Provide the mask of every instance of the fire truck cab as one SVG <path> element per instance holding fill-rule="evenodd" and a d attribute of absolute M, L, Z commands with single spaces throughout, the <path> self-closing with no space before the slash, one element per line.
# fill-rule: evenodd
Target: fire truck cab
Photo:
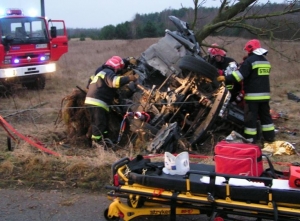
<path fill-rule="evenodd" d="M 49 20 L 47 21 L 45 17 L 33 16 L 24 16 L 21 9 L 7 9 L 5 14 L 0 16 L 0 88 L 9 90 L 14 84 L 19 84 L 30 89 L 45 89 L 46 74 L 56 72 L 56 63 L 62 55 L 68 51 L 68 41 L 66 28 L 63 20 Z"/>

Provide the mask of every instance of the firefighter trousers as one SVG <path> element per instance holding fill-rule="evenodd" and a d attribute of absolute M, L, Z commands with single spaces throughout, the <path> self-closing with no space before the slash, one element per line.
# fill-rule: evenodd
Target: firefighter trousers
<path fill-rule="evenodd" d="M 91 122 L 92 134 L 92 139 L 98 141 L 96 140 L 100 140 L 107 132 L 109 112 L 107 111 L 103 108 L 95 106 L 90 105 L 86 107 L 89 109 L 87 110 L 89 110 Z"/>
<path fill-rule="evenodd" d="M 264 102 L 256 102 L 254 101 L 248 102 L 246 100 L 244 112 L 245 116 L 244 117 L 244 135 L 246 139 L 252 138 L 254 143 L 257 141 L 257 133 L 258 135 L 257 126 L 257 120 L 260 120 L 261 129 L 264 140 L 269 142 L 273 142 L 275 138 L 275 129 L 272 118 L 271 118 L 269 102 L 268 101 Z"/>

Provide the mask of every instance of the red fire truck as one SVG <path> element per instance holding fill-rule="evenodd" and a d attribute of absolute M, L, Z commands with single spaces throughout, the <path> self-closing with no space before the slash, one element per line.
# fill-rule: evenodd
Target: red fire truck
<path fill-rule="evenodd" d="M 18 9 L 7 9 L 4 15 L 0 16 L 0 88 L 8 90 L 15 84 L 21 84 L 29 89 L 45 89 L 46 74 L 56 72 L 56 66 L 55 62 L 58 61 L 61 56 L 68 51 L 68 41 L 66 28 L 63 20 L 48 20 L 48 22 L 44 16 L 27 16 L 23 14 L 22 10 Z"/>

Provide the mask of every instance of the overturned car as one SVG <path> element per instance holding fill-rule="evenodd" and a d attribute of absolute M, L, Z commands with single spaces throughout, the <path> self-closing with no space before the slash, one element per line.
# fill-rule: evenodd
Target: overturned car
<path fill-rule="evenodd" d="M 224 85 L 216 80 L 218 73 L 217 69 L 211 65 L 202 58 L 199 45 L 196 41 L 193 31 L 189 29 L 188 24 L 173 16 L 168 17 L 178 29 L 175 31 L 166 30 L 165 36 L 142 53 L 138 60 L 138 64 L 132 68 L 138 77 L 138 83 L 131 83 L 119 90 L 118 105 L 112 108 L 114 111 L 110 114 L 117 114 L 123 117 L 118 134 L 118 143 L 130 141 L 134 145 L 141 145 L 150 153 L 175 152 L 178 147 L 189 148 L 200 150 L 205 142 L 218 139 L 225 136 L 233 130 L 241 131 L 243 124 L 243 111 L 229 102 L 231 95 Z"/>

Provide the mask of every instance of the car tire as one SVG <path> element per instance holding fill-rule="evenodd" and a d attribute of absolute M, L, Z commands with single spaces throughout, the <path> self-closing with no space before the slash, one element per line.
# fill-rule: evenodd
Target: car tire
<path fill-rule="evenodd" d="M 195 57 L 190 55 L 185 55 L 187 56 L 182 57 L 179 63 L 179 67 L 183 70 L 187 70 L 199 73 L 205 77 L 213 81 L 219 76 L 217 69 L 213 66 L 203 59 Z"/>

